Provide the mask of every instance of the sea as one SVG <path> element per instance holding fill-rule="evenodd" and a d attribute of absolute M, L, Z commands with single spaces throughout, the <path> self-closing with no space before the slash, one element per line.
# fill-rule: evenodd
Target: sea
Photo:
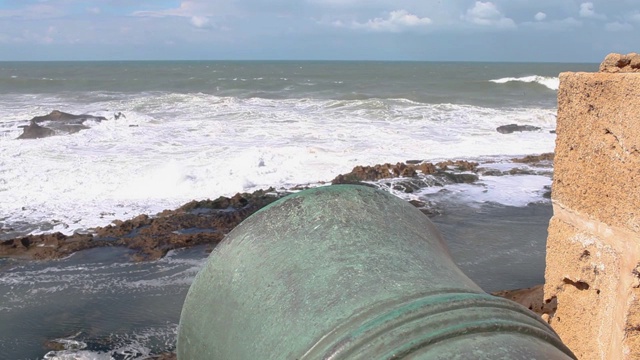
<path fill-rule="evenodd" d="M 527 287 L 543 283 L 546 229 L 553 210 L 546 194 L 552 181 L 552 169 L 513 163 L 511 158 L 554 151 L 559 72 L 570 71 L 597 71 L 598 64 L 539 63 L 303 61 L 115 61 L 111 62 L 0 62 L 0 241 L 29 234 L 83 232 L 115 221 L 176 208 L 187 202 L 270 188 L 286 190 L 302 186 L 322 186 L 356 166 L 413 161 L 470 160 L 501 173 L 485 172 L 475 184 L 442 184 L 406 194 L 385 182 L 375 185 L 404 199 L 427 202 L 438 210 L 430 217 L 442 233 L 456 263 L 486 291 Z M 0 260 L 0 359 L 143 359 L 174 349 L 181 306 L 191 281 L 209 256 L 202 247 L 171 251 L 164 259 L 140 263 L 130 262 L 127 249 L 105 248 L 86 250 L 56 261 Z M 85 122 L 86 130 L 71 134 L 62 132 L 43 139 L 17 140 L 31 118 L 55 111 L 106 117 Z M 532 125 L 541 130 L 503 134 L 495 129 L 507 124 Z M 524 172 L 509 169 L 530 167 Z"/>

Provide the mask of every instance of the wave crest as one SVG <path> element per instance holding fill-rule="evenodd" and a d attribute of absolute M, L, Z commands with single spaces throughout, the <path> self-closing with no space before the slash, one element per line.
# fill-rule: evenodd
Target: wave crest
<path fill-rule="evenodd" d="M 503 84 L 510 82 L 538 83 L 552 90 L 558 90 L 559 84 L 559 77 L 548 77 L 536 75 L 530 75 L 532 76 L 517 77 L 519 78 L 512 77 L 508 77 L 497 79 L 488 80 L 495 83 Z"/>

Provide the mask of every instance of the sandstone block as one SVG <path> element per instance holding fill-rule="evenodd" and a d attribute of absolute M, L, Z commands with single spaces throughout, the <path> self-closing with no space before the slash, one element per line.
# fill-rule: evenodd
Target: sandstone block
<path fill-rule="evenodd" d="M 561 73 L 560 78 L 560 86 L 558 94 L 558 106 L 556 151 L 553 189 L 554 199 L 566 207 L 611 225 L 623 227 L 636 232 L 640 230 L 640 74 L 580 73 Z"/>

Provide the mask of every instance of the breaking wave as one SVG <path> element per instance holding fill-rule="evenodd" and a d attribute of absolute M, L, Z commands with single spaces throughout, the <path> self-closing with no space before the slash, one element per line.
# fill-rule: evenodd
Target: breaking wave
<path fill-rule="evenodd" d="M 534 75 L 530 76 L 518 77 L 508 77 L 497 79 L 493 79 L 488 81 L 500 84 L 511 82 L 538 83 L 552 90 L 558 90 L 559 84 L 559 77 L 550 77 Z"/>

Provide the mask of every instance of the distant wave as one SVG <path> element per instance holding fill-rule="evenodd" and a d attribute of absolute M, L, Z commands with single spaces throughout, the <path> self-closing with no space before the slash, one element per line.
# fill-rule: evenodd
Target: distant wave
<path fill-rule="evenodd" d="M 492 82 L 502 84 L 510 82 L 514 82 L 537 83 L 543 85 L 548 88 L 552 90 L 558 90 L 559 84 L 559 77 L 549 77 L 534 75 L 529 76 L 521 77 L 518 78 L 512 77 L 507 77 L 498 79 L 494 79 L 490 80 Z"/>

